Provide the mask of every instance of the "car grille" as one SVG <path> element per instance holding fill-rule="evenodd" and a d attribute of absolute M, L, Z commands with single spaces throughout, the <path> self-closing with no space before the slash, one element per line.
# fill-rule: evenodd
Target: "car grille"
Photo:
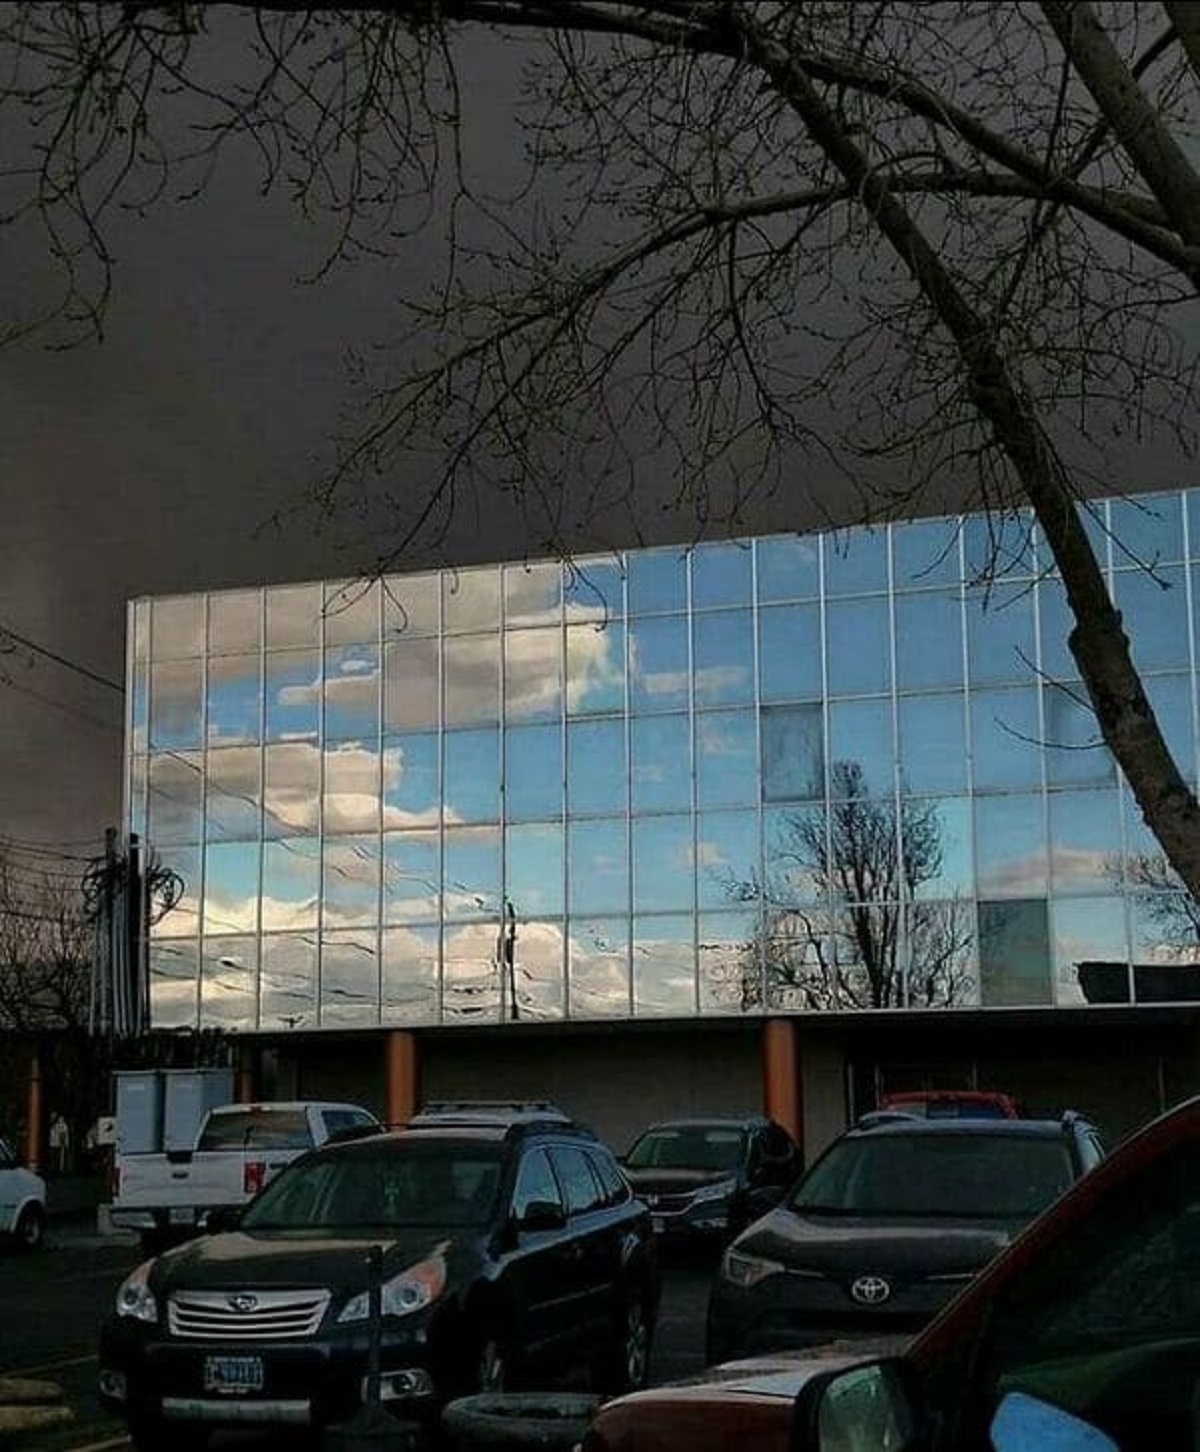
<path fill-rule="evenodd" d="M 681 1213 L 689 1208 L 693 1201 L 694 1191 L 676 1193 L 648 1193 L 643 1197 L 646 1204 L 656 1213 L 667 1214 Z"/>
<path fill-rule="evenodd" d="M 321 1322 L 331 1298 L 329 1290 L 286 1291 L 182 1292 L 171 1295 L 168 1306 L 168 1329 L 173 1336 L 190 1339 L 215 1339 L 223 1341 L 264 1341 L 306 1337 L 314 1334 Z"/>

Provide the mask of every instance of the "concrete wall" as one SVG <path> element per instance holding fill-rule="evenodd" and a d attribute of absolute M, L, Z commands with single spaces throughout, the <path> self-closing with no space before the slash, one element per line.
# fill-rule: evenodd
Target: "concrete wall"
<path fill-rule="evenodd" d="M 825 1038 L 806 1038 L 802 1033 L 799 1038 L 799 1053 L 803 1126 L 803 1146 L 806 1165 L 811 1164 L 830 1142 L 846 1129 L 848 1112 L 845 1077 L 845 1062 L 840 1043 Z"/>

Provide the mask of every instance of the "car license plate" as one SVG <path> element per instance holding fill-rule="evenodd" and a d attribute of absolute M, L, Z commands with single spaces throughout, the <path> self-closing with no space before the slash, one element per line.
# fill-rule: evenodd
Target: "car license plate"
<path fill-rule="evenodd" d="M 204 1369 L 204 1391 L 233 1395 L 262 1390 L 264 1383 L 263 1363 L 261 1357 L 251 1356 L 210 1356 L 205 1358 Z"/>
<path fill-rule="evenodd" d="M 664 1229 L 664 1219 L 660 1216 L 652 1216 L 652 1229 L 653 1233 L 658 1234 L 662 1233 Z"/>
<path fill-rule="evenodd" d="M 169 1207 L 168 1212 L 168 1223 L 175 1225 L 190 1225 L 194 1223 L 195 1217 L 195 1211 L 193 1207 Z"/>

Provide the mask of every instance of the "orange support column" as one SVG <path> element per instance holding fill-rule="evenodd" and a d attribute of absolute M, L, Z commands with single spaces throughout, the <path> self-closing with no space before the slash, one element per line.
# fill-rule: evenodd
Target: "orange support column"
<path fill-rule="evenodd" d="M 404 1030 L 391 1030 L 386 1034 L 384 1046 L 384 1119 L 389 1125 L 403 1124 L 416 1113 L 419 1088 L 419 1072 L 417 1042 L 414 1033 Z"/>
<path fill-rule="evenodd" d="M 785 1128 L 798 1143 L 802 1144 L 802 1107 L 798 1055 L 793 1022 L 789 1019 L 777 1018 L 768 1020 L 763 1024 L 762 1045 L 763 1098 L 764 1113 Z"/>
<path fill-rule="evenodd" d="M 251 1045 L 243 1044 L 238 1046 L 235 1082 L 235 1098 L 238 1103 L 251 1103 L 257 1098 L 256 1054 Z"/>
<path fill-rule="evenodd" d="M 25 1162 L 31 1170 L 40 1171 L 41 1163 L 43 1108 L 42 1080 L 39 1055 L 35 1049 L 31 1059 L 27 1095 Z"/>

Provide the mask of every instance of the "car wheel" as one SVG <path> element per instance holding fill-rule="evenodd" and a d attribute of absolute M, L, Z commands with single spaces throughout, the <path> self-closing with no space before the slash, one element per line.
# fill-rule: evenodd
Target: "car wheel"
<path fill-rule="evenodd" d="M 31 1253 L 40 1249 L 44 1241 L 45 1225 L 44 1212 L 37 1205 L 30 1205 L 24 1209 L 18 1219 L 15 1231 L 15 1240 L 20 1250 Z"/>
<path fill-rule="evenodd" d="M 452 1449 L 485 1448 L 495 1452 L 568 1452 L 579 1445 L 599 1405 L 598 1397 L 578 1393 L 533 1392 L 521 1394 L 481 1394 L 451 1401 L 443 1408 L 441 1423 L 445 1443 Z"/>
<path fill-rule="evenodd" d="M 597 1369 L 597 1386 L 601 1392 L 619 1394 L 644 1388 L 649 1378 L 651 1331 L 643 1291 L 635 1290 L 625 1304 L 618 1333 L 604 1354 Z"/>

